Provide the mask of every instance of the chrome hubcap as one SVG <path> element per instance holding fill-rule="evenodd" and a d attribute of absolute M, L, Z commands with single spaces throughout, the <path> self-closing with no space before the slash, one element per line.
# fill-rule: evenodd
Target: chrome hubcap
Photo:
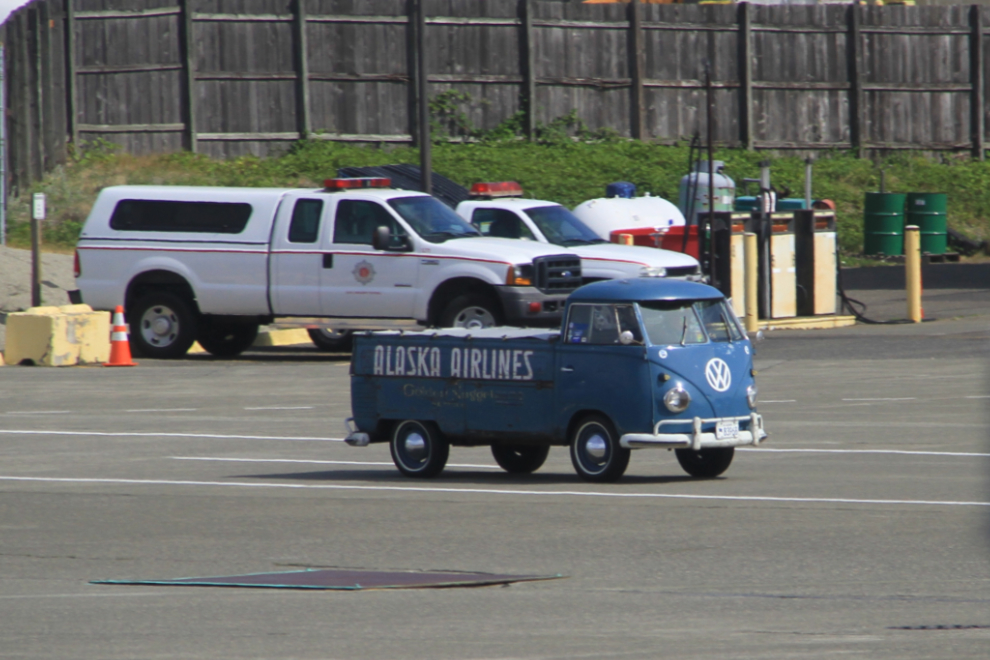
<path fill-rule="evenodd" d="M 481 307 L 470 307 L 461 311 L 455 319 L 454 326 L 470 329 L 479 329 L 491 327 L 495 326 L 495 319 L 489 311 Z"/>
<path fill-rule="evenodd" d="M 605 458 L 607 451 L 607 445 L 605 439 L 601 436 L 596 434 L 588 439 L 585 445 L 586 454 L 592 459 L 600 463 Z"/>
<path fill-rule="evenodd" d="M 159 306 L 150 308 L 143 314 L 140 325 L 142 338 L 149 344 L 155 346 L 166 346 L 175 341 L 179 331 L 178 318 L 172 310 L 166 307 Z"/>
<path fill-rule="evenodd" d="M 425 459 L 427 455 L 427 447 L 425 439 L 420 433 L 414 431 L 408 434 L 404 440 L 403 444 L 404 450 L 408 457 L 416 461 L 421 461 Z"/>

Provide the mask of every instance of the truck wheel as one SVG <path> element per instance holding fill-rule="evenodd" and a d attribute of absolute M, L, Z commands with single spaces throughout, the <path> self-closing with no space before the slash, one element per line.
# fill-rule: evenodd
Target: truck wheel
<path fill-rule="evenodd" d="M 576 428 L 570 443 L 570 452 L 572 463 L 579 477 L 587 481 L 596 482 L 610 482 L 618 480 L 627 468 L 630 456 L 630 450 L 619 446 L 619 437 L 608 419 L 598 415 L 586 417 Z"/>
<path fill-rule="evenodd" d="M 345 352 L 351 350 L 353 339 L 353 332 L 349 330 L 339 330 L 320 328 L 312 328 L 307 331 L 310 338 L 314 345 L 321 351 L 336 352 Z"/>
<path fill-rule="evenodd" d="M 496 304 L 488 297 L 482 294 L 474 293 L 467 293 L 455 297 L 443 310 L 439 318 L 439 327 L 452 327 L 474 329 L 488 328 L 502 324 L 501 313 Z"/>
<path fill-rule="evenodd" d="M 408 420 L 399 424 L 394 431 L 390 444 L 390 448 L 393 461 L 401 473 L 407 476 L 428 478 L 436 476 L 444 469 L 449 453 L 449 445 L 433 423 Z"/>
<path fill-rule="evenodd" d="M 492 454 L 499 466 L 509 473 L 518 474 L 523 474 L 535 472 L 544 464 L 550 449 L 549 445 L 527 445 L 505 444 L 492 444 L 491 449 Z"/>
<path fill-rule="evenodd" d="M 255 323 L 243 323 L 217 322 L 205 316 L 200 321 L 197 340 L 204 349 L 216 357 L 232 357 L 237 356 L 252 345 L 258 334 L 259 325 Z"/>
<path fill-rule="evenodd" d="M 171 359 L 183 357 L 197 337 L 197 317 L 188 302 L 179 296 L 167 291 L 152 291 L 139 299 L 127 309 L 128 322 L 130 327 L 130 340 L 136 354 L 150 358 Z"/>
<path fill-rule="evenodd" d="M 713 448 L 696 451 L 689 449 L 679 449 L 675 450 L 676 457 L 682 468 L 691 476 L 702 478 L 714 478 L 725 472 L 732 462 L 734 455 L 734 447 L 725 447 L 723 448 Z"/>

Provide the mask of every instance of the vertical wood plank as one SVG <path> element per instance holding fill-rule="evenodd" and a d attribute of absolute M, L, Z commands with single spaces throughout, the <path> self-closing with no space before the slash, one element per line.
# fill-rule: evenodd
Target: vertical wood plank
<path fill-rule="evenodd" d="M 76 28 L 74 0 L 65 0 L 65 55 L 66 77 L 66 106 L 67 132 L 70 137 L 71 142 L 75 147 L 79 147 L 77 110 L 78 102 L 78 90 L 76 74 L 76 38 L 75 34 Z"/>
<path fill-rule="evenodd" d="M 521 17 L 519 58 L 522 78 L 521 103 L 524 113 L 524 129 L 527 139 L 533 140 L 535 136 L 536 124 L 536 80 L 534 42 L 533 17 L 534 8 L 533 0 L 519 0 L 519 9 Z"/>
<path fill-rule="evenodd" d="M 752 151 L 755 147 L 755 138 L 753 124 L 753 70 L 752 14 L 751 3 L 745 2 L 740 4 L 738 11 L 739 34 L 738 38 L 739 50 L 739 74 L 740 86 L 739 99 L 740 121 L 740 139 L 746 149 Z"/>
<path fill-rule="evenodd" d="M 630 118 L 631 138 L 638 140 L 645 139 L 645 109 L 643 88 L 645 61 L 644 40 L 642 24 L 642 9 L 639 0 L 632 0 L 629 4 L 628 10 L 629 14 L 629 66 L 631 82 L 630 95 Z"/>
<path fill-rule="evenodd" d="M 865 154 L 865 137 L 864 133 L 865 115 L 865 97 L 862 87 L 863 65 L 863 44 L 861 38 L 861 8 L 857 5 L 853 5 L 848 8 L 849 14 L 849 39 L 848 43 L 849 55 L 848 60 L 849 64 L 850 96 L 849 102 L 850 112 L 850 137 L 853 148 L 856 152 L 858 158 L 863 158 Z"/>
<path fill-rule="evenodd" d="M 300 139 L 307 139 L 311 133 L 309 89 L 309 76 L 307 26 L 307 18 L 305 0 L 296 0 L 295 4 L 294 27 L 294 39 L 297 79 L 296 91 L 297 99 L 297 122 Z"/>
<path fill-rule="evenodd" d="M 408 114 L 409 121 L 408 130 L 414 146 L 419 146 L 421 143 L 419 115 L 419 76 L 418 59 L 419 61 L 417 18 L 417 0 L 407 0 L 406 5 L 407 31 L 407 60 L 408 82 L 407 86 L 409 103 Z"/>
<path fill-rule="evenodd" d="M 31 66 L 33 67 L 33 87 L 32 91 L 34 96 L 33 123 L 35 129 L 31 146 L 34 157 L 32 161 L 32 180 L 41 180 L 45 173 L 44 127 L 45 123 L 44 110 L 45 91 L 43 85 L 44 56 L 42 26 L 42 3 L 29 10 L 29 15 L 32 19 L 31 29 L 33 33 L 33 49 Z"/>
<path fill-rule="evenodd" d="M 970 104 L 971 113 L 971 129 L 973 145 L 973 157 L 981 161 L 985 160 L 984 137 L 985 133 L 984 116 L 984 105 L 985 101 L 983 55 L 983 24 L 981 8 L 978 4 L 970 7 L 971 34 L 969 42 L 970 70 L 972 89 Z"/>
<path fill-rule="evenodd" d="M 183 89 L 186 132 L 186 148 L 196 154 L 198 147 L 198 143 L 196 119 L 196 103 L 195 56 L 193 45 L 193 24 L 192 17 L 193 9 L 192 5 L 194 0 L 179 0 L 181 9 L 180 50 L 183 66 Z"/>
<path fill-rule="evenodd" d="M 416 37 L 417 61 L 417 82 L 419 102 L 418 110 L 419 120 L 419 136 L 421 188 L 423 192 L 430 194 L 432 190 L 432 163 L 429 106 L 429 92 L 428 73 L 426 61 L 426 0 L 416 0 L 417 9 L 416 14 L 417 33 Z"/>

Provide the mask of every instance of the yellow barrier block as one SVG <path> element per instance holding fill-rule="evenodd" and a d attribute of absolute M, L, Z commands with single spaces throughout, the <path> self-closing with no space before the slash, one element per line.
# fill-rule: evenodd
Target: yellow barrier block
<path fill-rule="evenodd" d="M 95 312 L 87 305 L 68 305 L 61 307 L 38 307 L 7 315 L 5 362 L 12 364 L 27 363 L 42 366 L 65 366 L 103 363 L 109 359 L 110 345 L 110 314 L 106 312 Z"/>
<path fill-rule="evenodd" d="M 282 346 L 312 343 L 307 330 L 303 328 L 296 328 L 292 329 L 283 329 L 260 333 L 253 343 L 254 347 L 278 346 Z"/>

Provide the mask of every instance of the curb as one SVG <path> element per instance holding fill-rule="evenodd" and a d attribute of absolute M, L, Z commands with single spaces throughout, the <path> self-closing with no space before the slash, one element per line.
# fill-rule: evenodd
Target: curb
<path fill-rule="evenodd" d="M 759 322 L 759 329 L 764 330 L 805 329 L 828 329 L 852 326 L 856 324 L 856 318 L 853 316 L 828 316 L 826 317 L 802 317 L 779 319 L 764 320 Z"/>

